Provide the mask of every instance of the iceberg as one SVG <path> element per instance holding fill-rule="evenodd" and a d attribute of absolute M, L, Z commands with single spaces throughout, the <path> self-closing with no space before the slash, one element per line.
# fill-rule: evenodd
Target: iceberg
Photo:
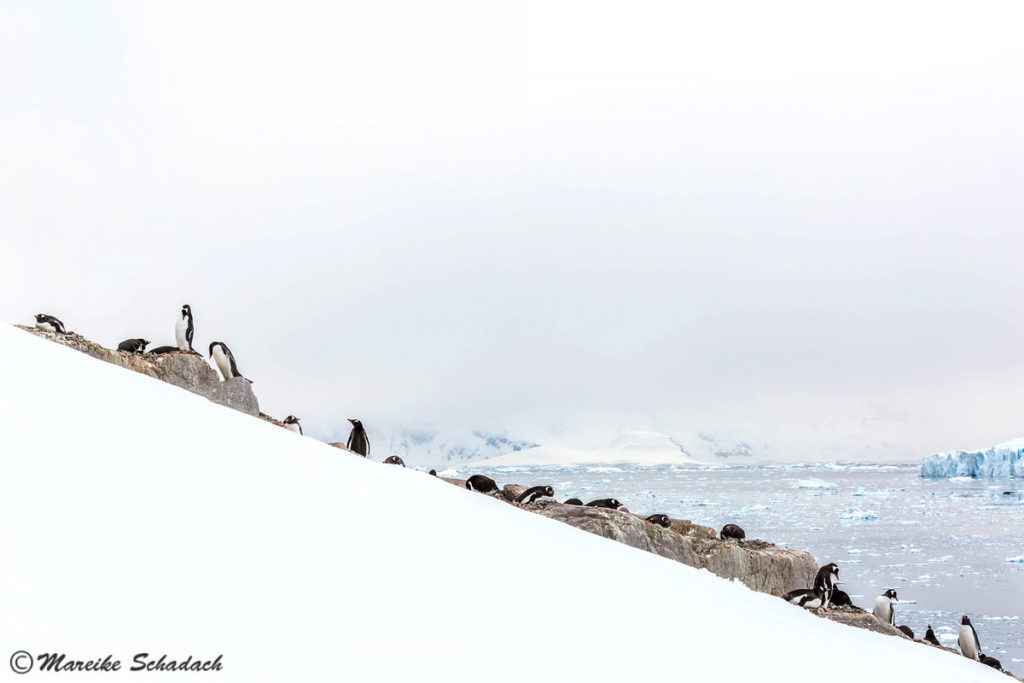
<path fill-rule="evenodd" d="M 1024 438 L 1006 442 L 989 448 L 969 451 L 953 450 L 946 453 L 934 453 L 925 457 L 921 464 L 920 477 L 931 478 L 979 477 L 989 478 L 1024 477 Z"/>

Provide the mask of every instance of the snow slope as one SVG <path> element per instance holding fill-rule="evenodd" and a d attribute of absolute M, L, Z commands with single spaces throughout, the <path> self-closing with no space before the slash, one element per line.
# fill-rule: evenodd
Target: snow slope
<path fill-rule="evenodd" d="M 1019 438 L 988 448 L 969 451 L 953 450 L 946 453 L 934 453 L 927 456 L 922 461 L 920 473 L 922 477 L 937 478 L 948 478 L 965 476 L 994 478 L 999 477 L 1024 477 L 1024 438 Z"/>
<path fill-rule="evenodd" d="M 58 652 L 83 660 L 111 654 L 128 666 L 137 651 L 210 659 L 222 653 L 224 669 L 208 681 L 295 681 L 522 680 L 525 666 L 547 679 L 653 681 L 706 680 L 859 682 L 884 670 L 886 680 L 930 681 L 1006 680 L 993 671 L 949 653 L 820 620 L 774 598 L 665 559 L 608 541 L 407 469 L 366 461 L 154 380 L 98 361 L 9 327 L 0 327 L 0 514 L 0 654 Z M 23 680 L 2 664 L 2 680 Z M 192 681 L 194 673 L 170 676 Z"/>
<path fill-rule="evenodd" d="M 655 432 L 639 431 L 620 432 L 607 446 L 595 449 L 576 449 L 563 446 L 551 445 L 540 446 L 477 461 L 473 464 L 491 466 L 557 466 L 587 464 L 609 465 L 614 464 L 647 465 L 688 464 L 701 464 L 685 452 L 681 446 L 669 436 Z"/>

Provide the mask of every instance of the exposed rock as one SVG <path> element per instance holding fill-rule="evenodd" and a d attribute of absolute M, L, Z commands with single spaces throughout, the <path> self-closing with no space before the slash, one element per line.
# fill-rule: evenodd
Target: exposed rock
<path fill-rule="evenodd" d="M 253 416 L 259 416 L 258 402 L 249 382 L 241 378 L 234 378 L 223 383 L 216 372 L 201 355 L 181 352 L 153 355 L 124 352 L 108 349 L 75 333 L 61 334 L 45 332 L 32 327 L 17 325 L 20 329 L 76 350 L 98 359 L 160 380 L 200 395 L 214 402 Z"/>
<path fill-rule="evenodd" d="M 346 442 L 332 442 L 327 445 L 329 445 L 339 449 L 356 456 L 362 457 L 366 457 L 361 454 L 351 450 L 347 448 Z"/>
<path fill-rule="evenodd" d="M 847 607 L 832 607 L 829 611 L 817 610 L 816 614 L 821 617 L 848 625 L 866 629 L 879 633 L 895 636 L 911 640 L 908 636 L 896 627 L 877 618 L 874 614 L 855 607 Z"/>
<path fill-rule="evenodd" d="M 528 487 L 515 484 L 506 484 L 502 490 L 502 494 L 508 501 L 513 502 L 523 493 L 527 490 Z"/>

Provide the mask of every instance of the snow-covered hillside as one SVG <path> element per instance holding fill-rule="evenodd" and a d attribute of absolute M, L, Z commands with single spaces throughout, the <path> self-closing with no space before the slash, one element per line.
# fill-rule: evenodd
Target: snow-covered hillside
<path fill-rule="evenodd" d="M 859 683 L 867 677 L 932 683 L 1005 680 L 1000 674 L 953 654 L 821 620 L 779 600 L 671 561 L 563 525 L 409 469 L 369 462 L 149 378 L 96 360 L 9 327 L 0 327 L 0 513 L 5 521 L 0 527 L 0 642 L 8 652 L 65 652 L 70 659 L 97 659 L 109 654 L 129 667 L 136 652 L 208 659 L 223 655 L 218 681 L 600 680 L 637 681 L 709 680 Z"/>
<path fill-rule="evenodd" d="M 1024 438 L 1009 441 L 989 448 L 966 451 L 960 450 L 953 450 L 946 453 L 933 453 L 924 458 L 921 465 L 921 476 L 933 478 L 972 477 L 1024 477 Z"/>
<path fill-rule="evenodd" d="M 594 449 L 578 449 L 555 445 L 541 446 L 491 458 L 475 463 L 490 466 L 549 466 L 587 464 L 622 464 L 641 465 L 698 464 L 697 460 L 689 456 L 678 442 L 666 435 L 654 432 L 638 431 L 629 431 L 618 434 L 607 446 Z"/>

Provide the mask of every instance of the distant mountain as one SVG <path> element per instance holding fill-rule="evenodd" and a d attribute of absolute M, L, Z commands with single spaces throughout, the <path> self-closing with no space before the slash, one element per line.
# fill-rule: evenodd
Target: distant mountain
<path fill-rule="evenodd" d="M 628 431 L 617 434 L 607 446 L 591 449 L 580 449 L 554 445 L 540 446 L 490 458 L 484 463 L 488 466 L 541 465 L 610 464 L 658 465 L 667 464 L 696 464 L 700 462 L 689 455 L 680 443 L 668 435 L 646 431 Z"/>
<path fill-rule="evenodd" d="M 393 429 L 385 435 L 376 435 L 371 431 L 372 459 L 384 458 L 390 455 L 399 455 L 408 465 L 440 468 L 473 460 L 478 460 L 538 447 L 538 443 L 512 437 L 502 431 L 444 429 L 431 425 L 413 427 L 406 426 Z"/>

